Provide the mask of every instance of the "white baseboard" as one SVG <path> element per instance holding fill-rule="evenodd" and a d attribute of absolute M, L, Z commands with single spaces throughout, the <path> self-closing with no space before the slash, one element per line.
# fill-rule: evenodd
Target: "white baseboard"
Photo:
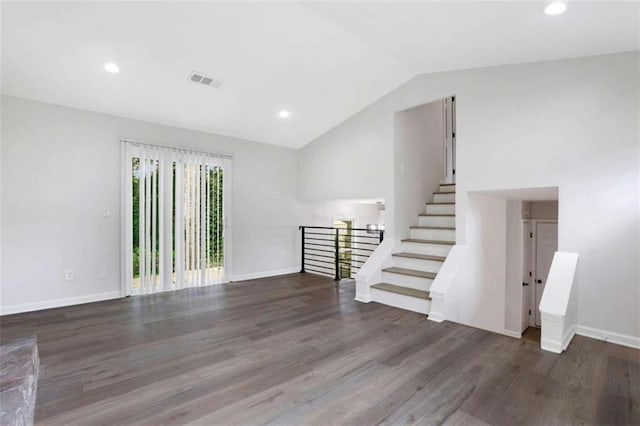
<path fill-rule="evenodd" d="M 515 331 L 504 329 L 502 333 L 503 334 L 507 336 L 519 339 L 522 337 L 522 333 L 517 332 Z"/>
<path fill-rule="evenodd" d="M 293 267 L 291 268 L 287 268 L 275 270 L 258 272 L 256 273 L 244 274 L 238 275 L 234 275 L 231 281 L 234 282 L 263 278 L 275 276 L 295 273 L 300 272 L 300 267 Z"/>
<path fill-rule="evenodd" d="M 558 354 L 560 354 L 564 351 L 560 345 L 556 340 L 541 338 L 541 342 L 540 344 L 542 349 L 546 351 Z"/>
<path fill-rule="evenodd" d="M 372 301 L 370 293 L 369 295 L 365 295 L 356 293 L 354 300 L 363 303 L 368 303 Z"/>
<path fill-rule="evenodd" d="M 15 305 L 12 305 L 0 307 L 0 316 L 48 309 L 82 304 L 121 298 L 121 291 L 111 291 L 113 292 L 108 292 L 76 297 L 49 300 L 39 302 Z"/>
<path fill-rule="evenodd" d="M 600 340 L 625 346 L 637 349 L 640 349 L 640 337 L 636 337 L 614 332 L 592 328 L 586 326 L 576 325 L 574 329 L 575 334 Z"/>
<path fill-rule="evenodd" d="M 428 315 L 428 319 L 435 322 L 440 323 L 444 321 L 445 319 L 444 315 L 442 313 L 438 312 L 430 312 Z"/>
<path fill-rule="evenodd" d="M 563 341 L 562 346 L 563 350 L 566 350 L 575 335 L 575 326 L 571 326 L 563 338 Z"/>

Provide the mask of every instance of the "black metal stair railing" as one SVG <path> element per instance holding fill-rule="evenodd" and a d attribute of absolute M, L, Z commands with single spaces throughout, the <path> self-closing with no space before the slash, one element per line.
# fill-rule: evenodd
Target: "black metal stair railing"
<path fill-rule="evenodd" d="M 384 238 L 384 229 L 322 227 L 318 226 L 299 226 L 301 233 L 301 272 L 311 272 L 331 276 L 336 280 L 353 277 L 368 258 L 382 242 Z"/>

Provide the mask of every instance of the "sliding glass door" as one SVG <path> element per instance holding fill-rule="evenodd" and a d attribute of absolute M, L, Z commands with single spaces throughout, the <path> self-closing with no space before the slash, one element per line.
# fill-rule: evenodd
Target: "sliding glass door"
<path fill-rule="evenodd" d="M 231 161 L 229 157 L 130 142 L 123 142 L 125 202 L 124 223 L 124 269 L 125 295 L 145 294 L 225 282 L 225 275 L 229 270 L 229 244 L 228 232 L 229 212 L 228 196 L 230 185 Z"/>

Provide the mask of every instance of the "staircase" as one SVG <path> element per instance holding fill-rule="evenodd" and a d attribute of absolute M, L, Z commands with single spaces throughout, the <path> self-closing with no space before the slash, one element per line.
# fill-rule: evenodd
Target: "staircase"
<path fill-rule="evenodd" d="M 441 184 L 438 192 L 434 193 L 432 202 L 426 204 L 426 213 L 418 215 L 418 225 L 410 228 L 409 238 L 401 241 L 400 252 L 392 254 L 392 266 L 381 270 L 382 282 L 371 286 L 371 300 L 388 305 L 425 314 L 429 314 L 431 307 L 430 287 L 445 259 L 455 242 L 455 184 Z"/>

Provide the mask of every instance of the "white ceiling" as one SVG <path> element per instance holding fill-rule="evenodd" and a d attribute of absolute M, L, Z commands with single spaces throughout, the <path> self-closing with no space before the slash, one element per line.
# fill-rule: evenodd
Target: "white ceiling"
<path fill-rule="evenodd" d="M 360 39 L 390 54 L 404 64 L 422 73 L 473 68 L 629 51 L 640 49 L 640 2 L 569 1 L 567 13 L 556 16 L 544 15 L 545 1 L 468 1 L 404 2 L 400 4 L 391 1 L 358 3 L 322 2 L 309 5 L 321 15 L 342 26 Z"/>
<path fill-rule="evenodd" d="M 388 2 L 43 2 L 2 2 L 2 93 L 22 97 L 292 147 L 300 147 L 417 74 L 430 72 L 635 50 L 640 49 L 639 17 L 640 2 L 570 2 L 567 13 L 552 18 L 541 13 L 545 2 Z M 212 75 L 224 83 L 219 89 L 195 85 L 186 79 L 193 70 Z M 104 62 L 115 61 L 122 71 L 112 75 L 103 70 Z M 291 109 L 292 117 L 285 121 L 276 116 L 280 109 Z"/>

